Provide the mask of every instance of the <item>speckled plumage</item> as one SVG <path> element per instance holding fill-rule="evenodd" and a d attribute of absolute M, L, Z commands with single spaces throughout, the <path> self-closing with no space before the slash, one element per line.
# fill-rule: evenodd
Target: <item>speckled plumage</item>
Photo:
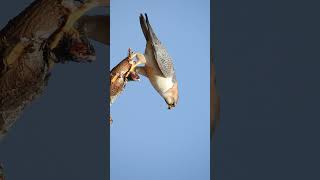
<path fill-rule="evenodd" d="M 138 73 L 147 76 L 155 90 L 163 97 L 167 104 L 169 110 L 176 106 L 179 98 L 178 87 L 178 81 L 177 81 L 172 59 L 166 49 L 157 37 L 150 24 L 148 18 L 147 14 L 145 14 L 146 19 L 141 13 L 139 20 L 142 30 L 146 40 L 146 46 L 144 55 L 146 61 L 144 67 L 140 67 L 136 69 Z"/>
<path fill-rule="evenodd" d="M 161 72 L 164 77 L 171 77 L 175 75 L 175 73 L 173 64 L 172 59 L 164 46 L 157 37 L 150 24 L 148 18 L 147 14 L 145 14 L 146 18 L 146 20 L 141 14 L 140 17 L 140 22 L 142 30 L 147 41 L 147 42 L 151 44 L 151 46 L 154 58 L 157 62 L 159 68 Z"/>

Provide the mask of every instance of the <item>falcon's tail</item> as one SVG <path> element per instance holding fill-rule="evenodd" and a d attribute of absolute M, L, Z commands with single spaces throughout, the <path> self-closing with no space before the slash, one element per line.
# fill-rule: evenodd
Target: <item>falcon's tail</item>
<path fill-rule="evenodd" d="M 146 41 L 150 40 L 149 39 L 148 33 L 149 35 L 149 33 L 146 21 L 143 15 L 144 14 L 140 14 L 140 18 L 139 16 L 141 28 L 145 37 Z"/>
<path fill-rule="evenodd" d="M 140 16 L 140 24 L 145 37 L 147 41 L 150 41 L 154 43 L 154 42 L 158 42 L 159 41 L 150 24 L 148 18 L 147 14 L 145 12 L 145 19 L 144 17 L 141 13 Z"/>

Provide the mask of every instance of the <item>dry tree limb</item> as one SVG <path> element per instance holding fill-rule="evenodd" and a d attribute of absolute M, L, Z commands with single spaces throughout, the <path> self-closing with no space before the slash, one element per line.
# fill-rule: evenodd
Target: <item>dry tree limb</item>
<path fill-rule="evenodd" d="M 110 72 L 110 104 L 113 104 L 117 98 L 123 91 L 126 85 L 129 80 L 139 80 L 140 78 L 138 74 L 134 72 L 130 72 L 130 71 L 135 63 L 135 62 L 132 56 L 133 52 L 131 52 L 131 49 L 129 49 L 128 54 L 128 56 L 118 63 Z"/>
<path fill-rule="evenodd" d="M 128 56 L 118 63 L 110 72 L 110 106 L 115 102 L 119 95 L 123 92 L 125 88 L 127 83 L 130 81 L 138 81 L 140 80 L 140 76 L 135 71 L 136 61 L 134 61 L 135 52 L 134 54 L 129 48 L 128 52 Z M 112 121 L 111 115 L 110 114 L 110 124 Z"/>
<path fill-rule="evenodd" d="M 211 58 L 210 62 L 211 68 L 211 74 L 210 93 L 211 91 L 210 98 L 210 113 L 211 111 L 210 120 L 210 135 L 212 141 L 214 136 L 215 131 L 220 119 L 220 97 L 217 92 L 216 81 L 216 72 L 214 64 L 213 51 L 211 48 Z"/>
<path fill-rule="evenodd" d="M 80 2 L 76 0 L 36 0 L 6 25 L 0 32 L 0 141 L 7 131 L 15 122 L 25 107 L 27 105 L 38 96 L 41 95 L 45 87 L 50 76 L 50 70 L 54 64 L 69 61 L 83 62 L 92 61 L 95 55 L 94 50 L 89 41 L 85 31 L 78 31 L 76 24 L 77 20 L 88 11 L 95 7 L 104 6 L 109 6 L 109 0 L 85 0 Z M 96 37 L 90 33 L 94 40 L 98 40 L 101 36 Z M 87 28 L 81 27 L 92 31 L 92 27 Z M 108 40 L 102 40 L 106 45 Z M 88 24 L 92 25 L 93 21 Z"/>

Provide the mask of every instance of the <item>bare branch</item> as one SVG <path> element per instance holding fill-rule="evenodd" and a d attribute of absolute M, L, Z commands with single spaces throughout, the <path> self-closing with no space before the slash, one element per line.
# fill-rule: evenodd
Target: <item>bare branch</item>
<path fill-rule="evenodd" d="M 80 4 L 73 0 L 36 0 L 16 17 L 9 22 L 0 32 L 0 135 L 0 139 L 2 138 L 20 115 L 25 107 L 43 92 L 47 84 L 53 64 L 67 61 L 86 62 L 94 60 L 95 55 L 93 47 L 87 39 L 89 35 L 93 39 L 108 45 L 109 37 L 108 20 L 107 16 L 88 16 L 81 20 L 83 31 L 79 32 L 75 28 L 76 22 L 88 11 L 96 7 L 109 6 L 110 0 L 87 0 Z M 99 26 L 104 28 L 96 28 Z"/>

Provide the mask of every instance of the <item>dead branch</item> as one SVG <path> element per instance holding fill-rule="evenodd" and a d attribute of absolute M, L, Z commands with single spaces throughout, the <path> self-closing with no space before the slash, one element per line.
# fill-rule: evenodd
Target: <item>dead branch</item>
<path fill-rule="evenodd" d="M 83 3 L 75 0 L 36 0 L 16 17 L 10 21 L 0 32 L 0 140 L 15 122 L 25 107 L 29 104 L 44 91 L 50 76 L 50 71 L 54 64 L 68 61 L 85 62 L 94 60 L 95 56 L 94 49 L 88 39 L 88 37 L 108 45 L 109 38 L 105 35 L 103 35 L 103 31 L 108 28 L 108 21 L 103 22 L 104 19 L 108 20 L 107 16 L 85 17 L 77 24 L 78 19 L 82 17 L 85 13 L 93 8 L 101 6 L 109 6 L 109 0 L 86 0 Z M 95 19 L 99 25 L 104 24 L 103 28 L 99 30 L 97 34 L 93 33 L 93 29 L 97 27 L 93 24 Z"/>
<path fill-rule="evenodd" d="M 129 48 L 128 52 L 128 56 L 121 61 L 114 67 L 112 69 L 110 72 L 110 106 L 115 102 L 119 95 L 123 92 L 125 88 L 127 83 L 130 81 L 139 81 L 140 77 L 135 70 L 136 61 L 134 61 L 134 53 Z M 110 123 L 112 123 L 112 119 L 110 114 Z"/>

